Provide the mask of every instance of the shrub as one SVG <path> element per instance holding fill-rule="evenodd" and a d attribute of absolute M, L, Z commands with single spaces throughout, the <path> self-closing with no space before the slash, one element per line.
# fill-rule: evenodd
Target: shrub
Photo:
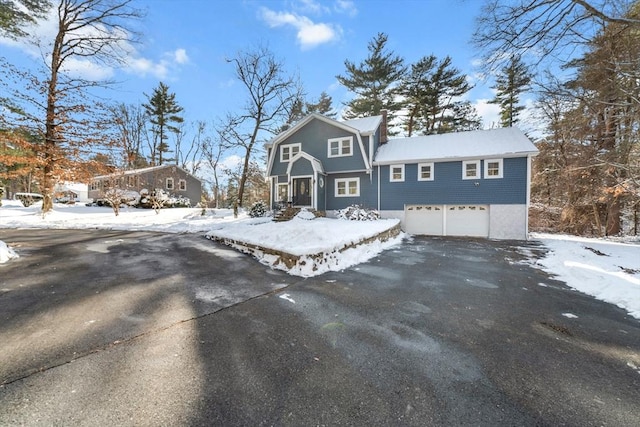
<path fill-rule="evenodd" d="M 340 219 L 362 221 L 369 221 L 376 220 L 380 219 L 380 215 L 377 210 L 365 208 L 358 205 L 353 205 L 346 208 L 336 211 L 336 216 Z"/>
<path fill-rule="evenodd" d="M 264 217 L 266 216 L 268 211 L 267 206 L 264 202 L 260 201 L 254 203 L 251 207 L 249 211 L 249 215 L 251 218 Z"/>

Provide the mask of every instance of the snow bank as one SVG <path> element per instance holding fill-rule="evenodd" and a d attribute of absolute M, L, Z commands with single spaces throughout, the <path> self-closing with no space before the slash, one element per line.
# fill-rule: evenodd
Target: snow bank
<path fill-rule="evenodd" d="M 0 240 L 0 264 L 5 263 L 12 259 L 17 258 L 18 258 L 18 255 L 11 248 L 6 245 L 6 243 Z"/>
<path fill-rule="evenodd" d="M 552 274 L 572 288 L 623 308 L 632 316 L 640 319 L 640 242 L 634 241 L 628 242 L 560 235 L 533 233 L 532 238 L 540 241 L 550 250 L 544 259 L 538 260 L 537 264 L 543 266 L 544 270 Z"/>

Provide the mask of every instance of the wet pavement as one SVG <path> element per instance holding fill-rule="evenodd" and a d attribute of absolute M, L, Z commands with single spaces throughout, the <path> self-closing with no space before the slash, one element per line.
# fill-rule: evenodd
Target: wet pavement
<path fill-rule="evenodd" d="M 196 235 L 106 231 L 0 230 L 0 239 L 16 248 L 21 257 L 0 267 L 0 425 L 577 425 L 640 425 L 640 322 L 620 309 L 574 291 L 521 261 L 543 255 L 545 249 L 534 242 L 500 242 L 474 239 L 412 238 L 366 263 L 347 270 L 304 279 L 274 271 L 244 255 Z"/>

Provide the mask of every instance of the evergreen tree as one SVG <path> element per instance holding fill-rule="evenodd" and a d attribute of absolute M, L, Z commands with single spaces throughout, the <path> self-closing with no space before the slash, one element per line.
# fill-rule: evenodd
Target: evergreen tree
<path fill-rule="evenodd" d="M 170 159 L 163 159 L 163 153 L 170 153 L 168 142 L 168 132 L 179 133 L 179 128 L 171 123 L 179 124 L 183 122 L 183 118 L 179 115 L 184 109 L 175 101 L 175 93 L 170 93 L 168 86 L 161 82 L 158 87 L 154 89 L 152 96 L 147 95 L 148 103 L 143 106 L 150 119 L 152 126 L 152 131 L 155 138 L 151 163 L 155 165 L 156 155 L 158 156 L 158 165 L 162 165 L 164 160 Z"/>
<path fill-rule="evenodd" d="M 345 60 L 346 74 L 335 76 L 341 84 L 357 96 L 347 103 L 348 109 L 342 118 L 349 119 L 377 115 L 386 108 L 390 122 L 395 117 L 395 113 L 401 108 L 401 104 L 397 101 L 398 83 L 402 78 L 407 70 L 403 59 L 392 52 L 386 50 L 387 34 L 380 33 L 368 44 L 369 56 L 359 64 L 355 64 L 349 60 Z"/>
<path fill-rule="evenodd" d="M 41 18 L 45 16 L 47 12 L 52 6 L 51 0 L 0 0 L 0 35 L 12 38 L 23 37 L 27 35 L 24 29 L 28 24 L 33 24 L 37 18 Z"/>
<path fill-rule="evenodd" d="M 324 90 L 320 95 L 320 97 L 316 103 L 310 102 L 306 103 L 306 108 L 307 114 L 315 112 L 323 115 L 327 117 L 335 118 L 336 113 L 332 106 L 332 98 Z"/>
<path fill-rule="evenodd" d="M 528 89 L 531 81 L 531 76 L 526 65 L 524 64 L 519 56 L 513 56 L 508 64 L 502 69 L 500 74 L 496 78 L 496 84 L 492 88 L 497 90 L 496 96 L 488 103 L 500 105 L 500 125 L 503 127 L 510 127 L 515 125 L 518 121 L 518 115 L 525 107 L 519 104 L 519 96 Z"/>
<path fill-rule="evenodd" d="M 448 56 L 440 61 L 433 55 L 424 57 L 411 66 L 411 71 L 402 81 L 400 93 L 405 99 L 404 106 L 408 110 L 408 114 L 404 121 L 404 126 L 409 136 L 417 132 L 427 134 L 444 133 L 465 130 L 479 126 L 479 119 L 472 105 L 459 99 L 472 88 L 464 74 L 457 68 L 452 66 L 452 59 Z"/>

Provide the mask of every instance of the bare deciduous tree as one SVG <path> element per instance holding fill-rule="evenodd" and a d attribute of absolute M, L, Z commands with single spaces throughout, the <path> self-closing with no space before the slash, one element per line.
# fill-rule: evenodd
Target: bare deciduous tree
<path fill-rule="evenodd" d="M 44 214 L 51 210 L 55 185 L 58 180 L 67 179 L 81 180 L 86 178 L 78 165 L 85 161 L 95 146 L 112 143 L 105 131 L 107 124 L 103 114 L 96 114 L 97 110 L 104 107 L 97 101 L 88 99 L 93 89 L 109 85 L 109 81 L 98 81 L 80 77 L 78 71 L 73 71 L 74 63 L 85 61 L 98 66 L 114 66 L 124 61 L 135 34 L 125 25 L 141 17 L 141 12 L 131 6 L 133 0 L 58 0 L 54 8 L 56 16 L 56 28 L 53 40 L 36 40 L 43 54 L 46 68 L 42 75 L 15 69 L 8 71 L 3 68 L 3 83 L 7 83 L 7 76 L 18 84 L 8 84 L 12 101 L 29 105 L 24 108 L 11 110 L 16 122 L 24 124 L 28 122 L 32 132 L 38 132 L 42 141 L 36 148 L 37 154 L 43 160 L 41 190 L 44 196 L 42 210 Z"/>
<path fill-rule="evenodd" d="M 559 55 L 570 52 L 579 44 L 587 43 L 607 23 L 616 23 L 626 26 L 640 26 L 640 20 L 625 15 L 635 0 L 486 0 L 477 21 L 477 27 L 473 37 L 474 44 L 483 51 L 485 68 L 494 70 L 506 65 L 513 55 L 521 55 L 529 51 L 541 61 L 552 54 Z"/>
<path fill-rule="evenodd" d="M 110 108 L 111 115 L 116 131 L 116 143 L 123 153 L 124 166 L 129 169 L 142 166 L 146 163 L 141 155 L 142 144 L 146 121 L 145 114 L 141 106 L 134 105 L 119 104 Z"/>
<path fill-rule="evenodd" d="M 250 170 L 251 159 L 256 143 L 267 135 L 273 135 L 277 130 L 279 125 L 286 120 L 288 112 L 292 103 L 301 98 L 301 86 L 296 77 L 286 75 L 283 63 L 277 60 L 272 53 L 266 47 L 260 47 L 251 51 L 239 52 L 234 58 L 227 60 L 234 66 L 236 76 L 247 92 L 247 102 L 241 113 L 228 115 L 219 131 L 222 143 L 226 146 L 241 150 L 244 158 L 242 170 L 239 180 L 237 197 L 234 203 L 234 213 L 237 217 L 239 207 L 243 206 L 243 199 L 245 187 Z"/>

